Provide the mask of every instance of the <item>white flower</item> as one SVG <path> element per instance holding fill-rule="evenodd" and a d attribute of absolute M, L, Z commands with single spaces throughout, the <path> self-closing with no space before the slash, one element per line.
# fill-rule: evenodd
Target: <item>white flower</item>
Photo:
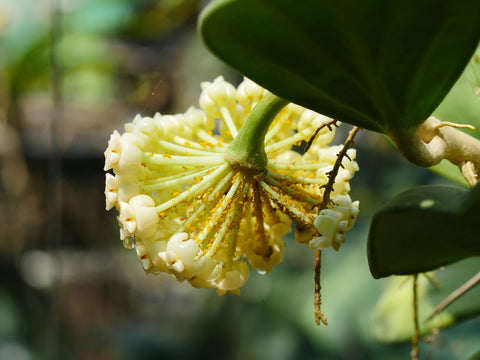
<path fill-rule="evenodd" d="M 309 242 L 308 246 L 315 250 L 325 249 L 331 246 L 337 251 L 345 241 L 345 232 L 352 228 L 358 214 L 359 201 L 352 202 L 348 195 L 338 196 L 333 199 L 333 206 L 330 208 L 321 210 L 319 214 L 314 221 L 314 225 L 320 235 Z"/>
<path fill-rule="evenodd" d="M 128 176 L 134 174 L 138 169 L 141 164 L 142 157 L 142 153 L 139 147 L 143 145 L 143 141 L 141 137 L 132 133 L 126 133 L 120 136 L 121 135 L 115 130 L 109 141 L 109 145 L 105 152 L 105 164 L 104 169 L 105 171 L 113 168 L 117 175 Z"/>
<path fill-rule="evenodd" d="M 350 196 L 346 195 L 338 196 L 333 199 L 333 208 L 337 213 L 341 214 L 342 219 L 348 220 L 348 224 L 346 230 L 350 230 L 353 226 L 358 215 L 359 211 L 359 201 L 352 202 Z"/>
<path fill-rule="evenodd" d="M 182 281 L 186 279 L 191 282 L 193 286 L 213 287 L 208 283 L 214 281 L 220 276 L 221 270 L 221 266 L 215 263 L 210 259 L 204 257 L 202 251 L 195 241 L 188 238 L 188 233 L 177 233 L 169 239 L 166 250 L 157 254 L 164 261 L 167 266 L 167 271 L 173 275 L 178 280 Z"/>
<path fill-rule="evenodd" d="M 237 97 L 238 101 L 242 106 L 244 108 L 250 110 L 257 104 L 266 93 L 267 91 L 259 86 L 249 79 L 245 79 L 237 88 Z"/>
<path fill-rule="evenodd" d="M 222 278 L 218 281 L 216 285 L 217 289 L 217 295 L 223 295 L 227 293 L 227 292 L 238 293 L 238 289 L 247 281 L 249 274 L 248 266 L 245 261 L 241 260 L 242 261 L 235 262 L 232 269 L 226 272 Z"/>
<path fill-rule="evenodd" d="M 112 169 L 116 165 L 117 165 L 119 161 L 122 148 L 121 137 L 117 130 L 114 130 L 108 142 L 108 146 L 104 154 L 105 156 L 105 163 L 104 170 L 106 171 Z"/>
<path fill-rule="evenodd" d="M 137 227 L 136 223 L 136 219 L 135 212 L 132 206 L 124 201 L 119 202 L 120 210 L 120 214 L 118 220 L 121 227 L 124 232 L 123 237 L 130 236 L 128 235 L 133 235 Z"/>
<path fill-rule="evenodd" d="M 132 181 L 131 177 L 120 176 L 118 175 L 114 177 L 118 187 L 117 190 L 117 201 L 128 201 L 135 196 L 140 194 L 140 187 L 138 183 Z"/>
<path fill-rule="evenodd" d="M 145 271 L 149 271 L 152 268 L 153 264 L 151 259 L 149 255 L 148 249 L 142 244 L 137 244 L 135 248 L 136 250 L 137 256 L 141 263 Z"/>
<path fill-rule="evenodd" d="M 332 194 L 333 198 L 334 197 L 347 194 L 349 193 L 351 189 L 349 181 L 351 177 L 351 173 L 347 170 L 342 168 L 343 169 L 339 169 L 337 176 L 336 176 Z"/>
<path fill-rule="evenodd" d="M 192 276 L 199 272 L 201 268 L 201 264 L 200 264 L 194 260 L 201 254 L 201 250 L 193 239 L 188 240 L 188 233 L 178 233 L 171 237 L 167 244 L 167 250 L 163 253 L 158 254 L 167 264 L 167 265 L 175 274 L 180 275 Z"/>
<path fill-rule="evenodd" d="M 137 114 L 131 123 L 127 123 L 124 127 L 126 132 L 136 132 L 145 135 L 147 138 L 151 134 L 155 132 L 159 131 L 158 124 L 153 118 L 149 117 L 142 117 L 141 115 Z"/>
<path fill-rule="evenodd" d="M 268 272 L 283 259 L 284 244 L 282 238 L 291 228 L 292 220 L 303 236 L 301 242 L 315 248 L 331 246 L 338 249 L 344 239 L 343 235 L 356 215 L 353 204 L 335 198 L 329 210 L 335 215 L 318 214 L 318 206 L 322 201 L 328 176 L 342 147 L 329 145 L 334 136 L 335 128 L 324 128 L 317 134 L 310 151 L 302 154 L 294 150 L 309 141 L 319 126 L 332 120 L 291 103 L 281 110 L 270 125 L 264 140 L 264 146 L 268 161 L 262 172 L 250 173 L 242 170 L 225 154 L 255 105 L 268 93 L 250 80 L 245 80 L 237 89 L 220 77 L 209 83 L 203 83 L 199 109 L 192 107 L 182 114 L 172 115 L 155 114 L 152 118 L 137 116 L 125 126 L 125 133 L 113 132 L 105 153 L 105 170 L 113 169 L 115 176 L 107 174 L 105 187 L 106 207 L 118 209 L 121 238 L 127 248 L 136 245 L 137 256 L 147 272 L 168 272 L 180 281 L 187 280 L 193 287 L 216 288 L 220 295 L 228 292 L 237 293 L 248 277 L 249 267 Z M 350 180 L 358 168 L 354 160 L 355 152 L 349 151 L 335 180 L 333 196 L 348 194 Z"/>
<path fill-rule="evenodd" d="M 230 111 L 235 108 L 237 99 L 236 96 L 237 95 L 235 87 L 225 81 L 223 77 L 219 75 L 212 83 L 208 82 L 201 82 L 202 93 L 199 102 L 201 108 L 208 114 L 213 117 L 221 117 L 223 107 Z"/>
<path fill-rule="evenodd" d="M 259 247 L 251 249 L 250 247 L 249 251 L 245 251 L 250 264 L 253 268 L 257 269 L 266 273 L 269 273 L 274 266 L 277 265 L 283 261 L 283 253 L 285 245 L 281 238 L 282 237 L 276 237 L 271 240 L 269 245 L 265 248 Z"/>
<path fill-rule="evenodd" d="M 305 110 L 302 114 L 299 123 L 299 131 L 303 131 L 303 129 L 314 128 L 318 128 L 323 125 L 330 122 L 331 119 L 323 115 L 317 113 L 311 110 Z M 333 139 L 335 135 L 335 131 L 331 131 L 326 125 L 316 136 L 314 142 L 313 141 L 314 146 L 322 148 L 328 146 Z"/>
<path fill-rule="evenodd" d="M 150 272 L 152 271 L 167 272 L 167 265 L 164 260 L 159 257 L 158 255 L 166 250 L 167 246 L 167 240 L 160 240 L 161 236 L 159 234 L 159 238 L 155 238 L 155 241 L 149 241 L 136 240 L 136 246 L 137 256 L 143 267 L 145 271 Z"/>
<path fill-rule="evenodd" d="M 146 195 L 142 194 L 132 197 L 128 203 L 121 201 L 119 202 L 120 206 L 120 211 L 119 222 L 127 235 L 136 235 L 146 237 L 152 236 L 156 230 L 156 226 L 158 223 L 159 219 L 153 199 Z"/>
<path fill-rule="evenodd" d="M 118 179 L 114 176 L 109 173 L 106 173 L 105 190 L 106 210 L 109 210 L 115 206 L 116 206 L 118 198 Z"/>
<path fill-rule="evenodd" d="M 346 230 L 348 221 L 342 219 L 341 214 L 331 209 L 322 209 L 314 222 L 315 227 L 321 235 L 310 241 L 309 245 L 312 249 L 317 250 L 325 249 L 331 246 L 334 247 L 336 243 L 344 241 L 342 237 Z"/>

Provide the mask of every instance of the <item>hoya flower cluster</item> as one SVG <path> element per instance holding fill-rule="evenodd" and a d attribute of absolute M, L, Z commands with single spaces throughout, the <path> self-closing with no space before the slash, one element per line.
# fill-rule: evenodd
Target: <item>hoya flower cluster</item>
<path fill-rule="evenodd" d="M 321 125 L 332 120 L 291 103 L 280 111 L 269 127 L 266 137 L 254 141 L 264 141 L 268 162 L 262 171 L 252 172 L 230 161 L 226 155 L 229 145 L 239 132 L 248 115 L 267 92 L 249 80 L 245 80 L 236 88 L 219 77 L 213 83 L 203 83 L 199 108 L 190 108 L 183 114 L 146 117 L 137 115 L 131 123 L 126 124 L 124 134 L 114 131 L 105 152 L 105 171 L 113 169 L 114 175 L 106 173 L 106 209 L 116 208 L 119 213 L 120 234 L 125 246 L 135 249 L 145 271 L 168 272 L 180 281 L 187 280 L 195 287 L 215 288 L 220 295 L 229 292 L 237 293 L 248 277 L 250 268 L 267 272 L 282 261 L 284 246 L 282 236 L 291 230 L 291 222 L 298 230 L 297 240 L 315 249 L 322 249 L 332 246 L 336 251 L 344 241 L 344 233 L 352 226 L 358 211 L 358 202 L 351 202 L 349 195 L 349 181 L 358 169 L 355 159 L 355 149 L 349 149 L 335 180 L 331 195 L 332 203 L 326 210 L 317 208 L 323 199 L 324 187 L 342 146 L 329 146 L 336 130 L 325 127 L 317 135 L 308 152 L 301 154 L 293 149 L 300 149 Z"/>

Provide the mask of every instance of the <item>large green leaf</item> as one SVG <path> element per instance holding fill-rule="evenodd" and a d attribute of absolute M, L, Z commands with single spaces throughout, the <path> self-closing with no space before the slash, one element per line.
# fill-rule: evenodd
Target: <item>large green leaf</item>
<path fill-rule="evenodd" d="M 418 292 L 419 327 L 422 334 L 426 334 L 436 328 L 442 328 L 473 317 L 480 314 L 480 286 L 476 286 L 459 298 L 437 315 L 429 319 L 436 307 L 448 296 L 479 271 L 478 259 L 467 259 L 451 265 L 440 271 L 435 272 L 436 277 L 441 285 L 436 285 L 425 276 L 419 276 L 418 281 Z M 412 278 L 400 277 L 392 277 L 389 285 L 384 293 L 379 299 L 375 307 L 373 332 L 377 340 L 387 343 L 405 341 L 410 341 L 414 334 L 413 317 L 413 287 Z M 474 349 L 478 348 L 477 344 Z"/>
<path fill-rule="evenodd" d="M 405 275 L 428 271 L 470 256 L 480 256 L 480 225 L 478 221 L 480 217 L 480 184 L 469 190 L 445 186 L 421 186 L 410 189 L 394 198 L 383 208 L 376 213 L 371 224 L 367 247 L 370 269 L 375 279 L 391 275 Z"/>
<path fill-rule="evenodd" d="M 473 53 L 480 37 L 480 0 L 370 0 L 366 1 L 350 0 L 329 1 L 325 0 L 215 0 L 202 12 L 199 28 L 206 45 L 220 58 L 248 77 L 281 97 L 339 120 L 379 132 L 387 132 L 391 129 L 418 125 L 432 113 L 453 85 Z"/>

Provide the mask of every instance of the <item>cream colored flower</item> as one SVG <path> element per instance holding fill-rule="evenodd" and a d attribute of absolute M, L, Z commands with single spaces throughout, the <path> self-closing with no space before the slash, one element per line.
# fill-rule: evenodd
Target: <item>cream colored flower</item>
<path fill-rule="evenodd" d="M 345 232 L 353 227 L 355 221 L 359 211 L 358 207 L 359 205 L 358 201 L 352 202 L 348 195 L 341 195 L 343 196 L 338 196 L 333 199 L 333 205 L 329 208 L 321 210 L 319 215 L 315 219 L 313 224 L 318 231 L 320 236 L 311 240 L 308 245 L 315 250 L 320 250 L 332 247 L 337 251 L 345 241 Z"/>
<path fill-rule="evenodd" d="M 344 240 L 343 234 L 353 223 L 359 204 L 336 197 L 330 209 L 319 211 L 318 207 L 323 198 L 324 187 L 342 146 L 330 147 L 336 129 L 323 128 L 317 135 L 308 153 L 302 154 L 295 150 L 305 145 L 320 126 L 332 120 L 294 104 L 289 104 L 281 110 L 271 124 L 264 141 L 268 161 L 266 167 L 256 172 L 247 171 L 229 160 L 226 152 L 231 142 L 239 132 L 247 116 L 267 92 L 250 80 L 246 80 L 236 88 L 219 77 L 211 83 L 203 83 L 199 109 L 191 107 L 184 114 L 147 117 L 136 116 L 134 120 L 126 125 L 124 134 L 113 133 L 105 154 L 105 170 L 113 169 L 116 176 L 107 175 L 105 193 L 107 210 L 114 207 L 119 210 L 121 237 L 129 248 L 136 244 L 137 254 L 145 270 L 167 272 L 180 281 L 188 280 L 194 287 L 216 288 L 219 295 L 229 292 L 238 293 L 239 289 L 248 279 L 249 267 L 267 272 L 282 261 L 284 248 L 282 236 L 290 231 L 292 222 L 311 236 L 298 240 L 313 248 L 331 246 L 337 249 Z M 355 151 L 350 149 L 335 180 L 334 196 L 345 196 L 349 191 L 349 180 L 358 169 L 355 159 Z M 330 215 L 321 212 L 328 210 Z M 328 240 L 315 240 L 323 237 Z"/>
<path fill-rule="evenodd" d="M 110 210 L 112 208 L 117 204 L 118 198 L 118 188 L 119 186 L 117 177 L 110 174 L 111 173 L 106 173 L 105 190 L 106 210 Z"/>

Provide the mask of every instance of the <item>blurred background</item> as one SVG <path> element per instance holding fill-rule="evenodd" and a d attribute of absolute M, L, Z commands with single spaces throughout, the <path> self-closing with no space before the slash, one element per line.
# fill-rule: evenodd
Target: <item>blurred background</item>
<path fill-rule="evenodd" d="M 352 181 L 352 199 L 360 200 L 361 212 L 356 227 L 347 234 L 347 242 L 339 253 L 324 251 L 322 274 L 323 309 L 329 321 L 328 327 L 315 325 L 313 311 L 314 252 L 294 242 L 293 236 L 286 236 L 285 260 L 268 275 L 253 273 L 239 295 L 217 296 L 214 290 L 197 289 L 178 283 L 167 275 L 145 275 L 133 251 L 122 248 L 114 212 L 105 212 L 103 156 L 110 134 L 139 113 L 145 116 L 183 112 L 191 105 L 197 105 L 201 81 L 211 81 L 220 74 L 236 85 L 242 78 L 209 54 L 196 34 L 197 15 L 208 1 L 186 0 L 0 0 L 0 360 L 75 359 L 109 360 L 152 359 L 409 359 L 409 343 L 388 345 L 377 342 L 374 336 L 376 303 L 390 280 L 374 280 L 369 273 L 366 255 L 367 228 L 373 212 L 395 194 L 414 185 L 449 182 L 428 171 L 413 167 L 398 156 L 381 136 L 363 132 L 356 141 L 360 171 Z M 465 359 L 475 351 L 480 333 L 480 321 L 474 319 L 453 328 L 441 331 L 431 344 L 421 344 L 423 359 Z M 341 142 L 349 126 L 338 133 Z"/>

